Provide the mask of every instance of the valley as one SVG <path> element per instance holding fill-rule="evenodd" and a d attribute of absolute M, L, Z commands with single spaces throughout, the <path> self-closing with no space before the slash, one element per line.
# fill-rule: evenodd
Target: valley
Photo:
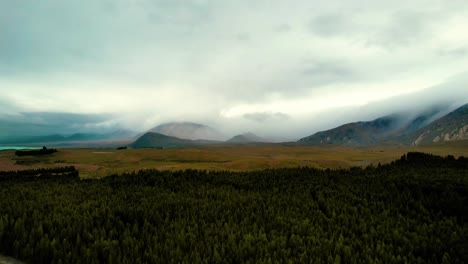
<path fill-rule="evenodd" d="M 43 263 L 59 264 L 138 263 L 392 263 L 468 264 L 468 88 L 468 1 L 299 1 L 167 1 L 149 0 L 127 1 L 1 1 L 0 80 L 0 264 Z"/>
<path fill-rule="evenodd" d="M 468 156 L 468 141 L 464 140 L 435 145 L 411 146 L 382 146 L 360 147 L 332 146 L 309 146 L 296 143 L 270 144 L 217 145 L 186 148 L 162 149 L 126 149 L 122 150 L 110 149 L 61 149 L 55 154 L 44 156 L 33 156 L 17 157 L 12 150 L 0 152 L 0 171 L 7 171 L 69 166 L 75 166 L 80 172 L 81 178 L 100 178 L 110 175 L 145 169 L 176 170 L 195 169 L 217 171 L 223 170 L 234 171 L 248 171 L 275 168 L 291 168 L 307 166 L 317 168 L 348 168 L 354 166 L 366 166 L 372 164 L 387 163 L 410 151 L 416 151 L 441 155 Z"/>

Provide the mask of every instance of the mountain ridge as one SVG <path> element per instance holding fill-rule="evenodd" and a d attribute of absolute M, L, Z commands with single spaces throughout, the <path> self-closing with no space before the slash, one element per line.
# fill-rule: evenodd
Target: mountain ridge
<path fill-rule="evenodd" d="M 133 137 L 136 133 L 132 131 L 128 130 L 117 130 L 112 132 L 100 134 L 101 133 L 77 133 L 66 135 L 58 134 L 54 134 L 38 136 L 32 136 L 10 137 L 0 139 L 0 144 L 27 144 L 50 143 L 72 142 L 95 141 L 103 141 L 114 140 L 129 139 Z"/>
<path fill-rule="evenodd" d="M 440 136 L 438 141 L 436 135 L 432 137 L 433 143 L 440 141 L 441 136 L 448 137 L 448 139 L 443 141 L 451 140 L 465 139 L 468 131 L 467 120 L 468 104 L 466 104 L 448 113 L 446 113 L 443 107 L 435 107 L 410 118 L 406 118 L 400 114 L 394 114 L 378 118 L 371 121 L 362 121 L 344 124 L 340 126 L 327 130 L 318 132 L 312 135 L 303 138 L 298 141 L 300 143 L 324 145 L 366 146 L 379 144 L 392 145 L 417 145 L 421 143 L 428 144 L 427 139 L 423 141 L 427 136 L 423 131 L 429 127 L 434 126 L 434 122 L 441 122 L 440 120 L 450 119 L 452 130 L 451 135 L 447 136 L 448 130 Z M 437 131 L 441 131 L 440 124 Z M 434 131 L 436 127 L 429 130 Z M 448 121 L 443 124 L 448 125 Z"/>
<path fill-rule="evenodd" d="M 413 145 L 417 145 L 426 144 L 446 142 L 449 141 L 464 140 L 468 139 L 468 104 L 465 104 L 457 109 L 442 117 L 432 122 L 426 126 L 416 131 L 409 136 L 411 137 L 407 137 L 407 142 Z"/>

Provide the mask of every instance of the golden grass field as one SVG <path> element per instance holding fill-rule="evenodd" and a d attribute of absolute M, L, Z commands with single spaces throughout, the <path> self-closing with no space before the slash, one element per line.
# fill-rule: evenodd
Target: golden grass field
<path fill-rule="evenodd" d="M 397 159 L 409 151 L 417 151 L 441 155 L 468 156 L 468 141 L 459 141 L 448 144 L 413 147 L 380 146 L 355 148 L 349 147 L 333 147 L 303 146 L 291 144 L 242 145 L 173 149 L 130 149 L 124 150 L 102 149 L 60 149 L 57 153 L 47 156 L 18 157 L 14 155 L 14 151 L 0 151 L 0 171 L 7 170 L 18 170 L 53 167 L 74 166 L 79 170 L 81 178 L 101 178 L 112 174 L 145 169 L 174 170 L 195 169 L 240 171 L 257 170 L 273 168 L 307 166 L 321 168 L 344 168 L 352 166 L 366 166 L 370 164 L 385 163 Z"/>

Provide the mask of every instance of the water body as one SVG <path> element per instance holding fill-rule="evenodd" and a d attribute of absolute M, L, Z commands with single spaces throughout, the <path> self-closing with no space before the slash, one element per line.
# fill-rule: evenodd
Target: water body
<path fill-rule="evenodd" d="M 16 150 L 33 149 L 39 149 L 38 147 L 34 147 L 18 146 L 0 146 L 0 151 L 5 150 L 9 150 L 13 149 Z"/>

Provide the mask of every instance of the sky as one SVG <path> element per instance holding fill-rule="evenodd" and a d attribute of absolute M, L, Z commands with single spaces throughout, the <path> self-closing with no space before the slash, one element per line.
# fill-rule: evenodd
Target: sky
<path fill-rule="evenodd" d="M 266 137 L 291 140 L 347 122 L 372 119 L 399 110 L 430 106 L 442 101 L 451 103 L 454 107 L 468 102 L 468 0 L 398 0 L 388 1 L 378 0 L 328 1 L 306 0 L 96 0 L 0 0 L 0 137 L 28 132 L 38 134 L 85 132 L 102 132 L 123 128 L 141 132 L 162 123 L 174 121 L 190 121 L 209 125 L 228 135 L 250 131 Z"/>

